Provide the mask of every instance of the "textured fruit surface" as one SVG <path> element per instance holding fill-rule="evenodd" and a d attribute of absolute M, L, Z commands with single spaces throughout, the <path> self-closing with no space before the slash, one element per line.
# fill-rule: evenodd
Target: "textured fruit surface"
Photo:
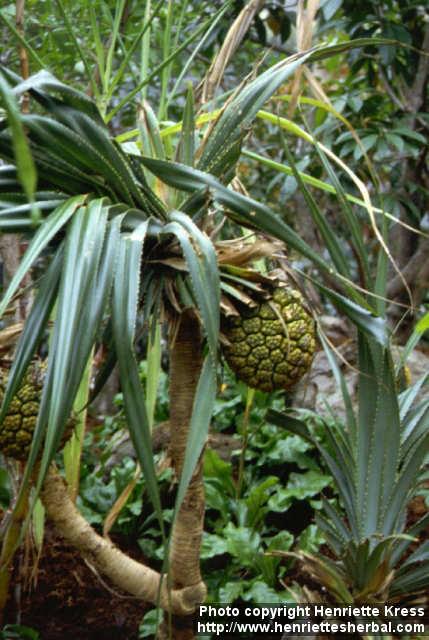
<path fill-rule="evenodd" d="M 25 460 L 28 455 L 37 419 L 38 412 L 45 368 L 42 363 L 37 362 L 30 366 L 20 388 L 11 401 L 8 412 L 0 427 L 0 450 L 4 455 L 20 460 Z M 0 399 L 2 402 L 7 380 L 7 371 L 2 370 L 0 377 Z"/>
<path fill-rule="evenodd" d="M 315 330 L 313 320 L 304 307 L 302 295 L 296 290 L 290 287 L 279 287 L 274 290 L 271 298 L 257 306 L 245 310 L 241 316 L 231 318 L 225 330 L 225 334 L 230 344 L 225 350 L 226 360 L 237 376 L 249 386 L 268 392 L 282 388 L 286 389 L 294 385 L 310 367 L 315 349 Z"/>

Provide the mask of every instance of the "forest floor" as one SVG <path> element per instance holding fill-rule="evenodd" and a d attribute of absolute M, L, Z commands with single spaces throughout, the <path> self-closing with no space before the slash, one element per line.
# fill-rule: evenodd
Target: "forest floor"
<path fill-rule="evenodd" d="M 149 606 L 141 600 L 125 595 L 109 585 L 86 564 L 79 554 L 57 537 L 48 529 L 35 580 L 29 588 L 20 577 L 24 561 L 18 557 L 14 570 L 11 595 L 4 623 L 14 624 L 19 623 L 37 630 L 40 634 L 40 640 L 137 640 L 139 636 L 139 625 Z M 127 548 L 126 541 L 115 539 L 115 543 L 133 557 L 139 558 L 138 548 Z"/>
<path fill-rule="evenodd" d="M 118 592 L 116 588 L 110 586 L 86 564 L 79 554 L 54 534 L 48 526 L 45 536 L 43 551 L 38 564 L 35 581 L 25 587 L 24 578 L 19 576 L 24 572 L 23 554 L 17 553 L 13 576 L 11 593 L 5 617 L 5 624 L 21 624 L 39 631 L 40 640 L 139 640 L 139 627 L 148 605 L 139 600 Z M 423 496 L 417 496 L 410 504 L 408 518 L 409 525 L 421 518 L 427 510 Z M 131 556 L 142 561 L 141 554 L 137 545 L 132 546 L 128 540 L 116 537 L 113 541 Z M 305 582 L 310 589 L 318 589 L 308 576 L 305 579 L 301 571 L 291 571 L 287 582 Z M 429 539 L 429 530 L 422 534 L 421 539 Z"/>

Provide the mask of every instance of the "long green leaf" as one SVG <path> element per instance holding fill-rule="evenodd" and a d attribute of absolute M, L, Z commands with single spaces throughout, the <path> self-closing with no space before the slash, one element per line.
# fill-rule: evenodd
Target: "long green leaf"
<path fill-rule="evenodd" d="M 103 2 L 104 9 L 108 13 L 109 19 L 112 25 L 112 30 L 107 53 L 106 58 L 105 85 L 107 89 L 110 86 L 113 67 L 113 63 L 115 51 L 118 41 L 121 42 L 121 35 L 120 31 L 121 23 L 123 17 L 126 4 L 126 0 L 116 0 L 115 12 L 113 20 L 110 13 L 110 9 L 107 2 Z"/>
<path fill-rule="evenodd" d="M 0 103 L 5 109 L 12 134 L 13 149 L 18 176 L 29 201 L 33 201 L 36 187 L 37 177 L 36 170 L 25 132 L 21 114 L 17 103 L 12 91 L 4 77 L 0 73 Z"/>
<path fill-rule="evenodd" d="M 43 225 L 35 234 L 18 268 L 13 277 L 5 294 L 0 304 L 0 316 L 2 316 L 12 298 L 15 294 L 22 280 L 41 253 L 60 229 L 66 224 L 77 209 L 85 202 L 86 196 L 77 196 L 70 199 L 58 208 L 45 220 Z"/>
<path fill-rule="evenodd" d="M 327 296 L 335 305 L 339 309 L 345 313 L 361 331 L 368 336 L 373 338 L 382 346 L 387 346 L 389 338 L 388 329 L 385 319 L 375 315 L 369 310 L 359 305 L 342 295 L 323 285 L 319 281 L 312 280 L 317 288 Z"/>
<path fill-rule="evenodd" d="M 392 596 L 403 594 L 408 596 L 412 593 L 416 593 L 420 591 L 424 591 L 427 592 L 429 581 L 429 562 L 425 561 L 419 567 L 414 567 L 408 572 L 395 580 L 390 590 Z"/>
<path fill-rule="evenodd" d="M 143 245 L 148 223 L 144 221 L 134 235 L 123 237 L 121 241 L 117 269 L 114 284 L 114 289 L 112 313 L 114 338 L 119 367 L 121 384 L 124 397 L 124 403 L 129 429 L 139 462 L 145 477 L 149 496 L 155 509 L 161 530 L 164 537 L 164 529 L 159 492 L 154 464 L 149 420 L 147 414 L 143 389 L 140 380 L 134 347 L 134 338 L 137 309 L 140 302 L 139 277 Z"/>
<path fill-rule="evenodd" d="M 398 399 L 400 411 L 401 420 L 405 427 L 407 415 L 413 406 L 414 402 L 418 395 L 424 385 L 429 383 L 429 372 L 417 380 L 412 386 L 407 388 L 400 394 Z"/>
<path fill-rule="evenodd" d="M 386 506 L 383 524 L 383 531 L 388 532 L 392 529 L 401 514 L 405 508 L 411 492 L 417 482 L 421 467 L 429 449 L 429 433 L 425 433 L 415 445 L 412 452 L 408 457 L 406 464 L 401 468 L 394 486 L 392 490 L 390 499 Z"/>
<path fill-rule="evenodd" d="M 87 2 L 87 4 L 89 11 L 92 35 L 92 39 L 94 43 L 95 56 L 97 63 L 97 69 L 102 85 L 102 93 L 105 93 L 107 84 L 105 70 L 105 53 L 102 40 L 101 29 L 94 5 L 92 2 Z M 104 96 L 100 96 L 100 103 L 102 103 Z"/>
<path fill-rule="evenodd" d="M 215 366 L 209 354 L 204 362 L 195 395 L 186 449 L 184 462 L 179 484 L 174 511 L 178 511 L 185 495 L 197 463 L 206 442 L 214 405 L 216 394 L 216 383 Z"/>
<path fill-rule="evenodd" d="M 42 216 L 42 219 L 35 223 L 31 217 L 32 205 L 28 203 L 26 195 L 22 192 L 8 193 L 0 194 L 0 226 L 6 226 L 8 222 L 15 217 L 21 216 L 26 222 L 27 225 L 33 232 L 47 216 Z M 52 191 L 37 191 L 35 194 L 35 204 L 41 213 L 49 213 L 61 205 L 67 200 L 67 195 Z"/>
<path fill-rule="evenodd" d="M 321 60 L 349 51 L 355 48 L 383 46 L 404 46 L 404 44 L 396 40 L 379 37 L 372 37 L 370 38 L 358 38 L 342 42 L 332 45 L 323 45 L 316 47 L 312 53 L 311 58 L 313 60 Z"/>
<path fill-rule="evenodd" d="M 367 252 L 367 248 L 365 247 L 362 235 L 362 230 L 347 198 L 347 195 L 339 179 L 337 174 L 332 168 L 323 150 L 317 142 L 316 138 L 312 136 L 317 154 L 323 165 L 335 190 L 345 222 L 350 233 L 359 261 L 364 277 L 364 284 L 368 287 L 371 283 L 369 273 L 369 266 Z"/>
<path fill-rule="evenodd" d="M 28 366 L 35 354 L 38 346 L 46 329 L 57 294 L 63 258 L 63 251 L 60 246 L 41 281 L 38 291 L 18 342 L 3 398 L 0 414 L 0 425 L 7 414 L 10 403 L 20 386 Z"/>
<path fill-rule="evenodd" d="M 192 85 L 189 85 L 187 93 L 185 107 L 183 113 L 183 126 L 181 132 L 180 141 L 177 149 L 176 160 L 180 163 L 190 166 L 194 166 L 195 146 L 195 122 L 194 97 Z"/>
<path fill-rule="evenodd" d="M 165 210 L 161 202 L 148 187 L 142 174 L 134 175 L 134 163 L 121 151 L 116 142 L 112 140 L 96 106 L 87 96 L 68 87 L 46 72 L 41 72 L 17 84 L 14 91 L 20 93 L 25 90 L 30 92 L 39 103 L 60 122 L 42 116 L 27 116 L 27 126 L 31 128 L 38 144 L 34 152 L 37 164 L 43 167 L 46 163 L 46 157 L 52 159 L 46 176 L 51 182 L 52 176 L 48 171 L 64 167 L 64 173 L 81 177 L 83 181 L 98 184 L 104 188 L 102 195 L 109 194 L 114 190 L 123 199 L 130 204 L 135 204 L 155 215 L 164 216 Z M 58 185 L 68 191 L 66 178 Z M 79 191 L 85 192 L 89 188 L 83 184 Z M 36 153 L 39 146 L 42 154 Z M 91 170 L 92 175 L 85 175 Z M 98 175 L 104 176 L 104 181 Z"/>
<path fill-rule="evenodd" d="M 350 446 L 348 434 L 344 433 L 344 427 L 341 425 L 326 430 L 326 440 L 328 449 L 332 452 L 334 458 L 342 472 L 345 481 L 347 485 L 347 492 L 355 501 L 355 485 L 354 481 L 355 473 L 355 460 Z"/>
<path fill-rule="evenodd" d="M 147 150 L 149 155 L 154 158 L 165 159 L 165 153 L 162 139 L 160 135 L 159 124 L 156 116 L 148 102 L 144 101 L 140 108 L 138 122 L 142 143 L 143 150 Z"/>
<path fill-rule="evenodd" d="M 425 531 L 429 525 L 429 513 L 426 513 L 422 518 L 409 528 L 407 530 L 407 538 L 399 540 L 394 547 L 392 554 L 392 565 L 394 566 L 400 559 L 410 545 L 417 537 L 420 533 Z"/>
<path fill-rule="evenodd" d="M 28 91 L 38 101 L 43 104 L 51 97 L 60 98 L 64 106 L 70 107 L 78 111 L 87 115 L 100 125 L 104 125 L 104 122 L 94 101 L 84 93 L 63 83 L 48 71 L 44 69 L 24 80 L 18 76 L 14 76 L 14 91 L 15 95 L 21 95 Z M 3 74 L 6 71 L 4 67 L 0 67 Z"/>
<path fill-rule="evenodd" d="M 34 229 L 41 225 L 44 219 L 43 215 L 36 225 L 31 215 L 33 211 L 33 205 L 28 204 L 26 205 L 18 205 L 10 207 L 6 209 L 0 209 L 0 232 L 7 233 L 34 232 Z M 64 200 L 56 200 L 34 201 L 39 213 L 50 212 L 62 204 Z"/>
<path fill-rule="evenodd" d="M 165 217 L 165 210 L 161 202 L 149 188 L 141 171 L 136 177 L 131 159 L 126 157 L 109 138 L 107 132 L 88 117 L 77 112 L 71 114 L 69 109 L 67 124 L 73 124 L 73 129 L 49 118 L 38 116 L 26 116 L 26 125 L 31 132 L 33 154 L 41 177 L 52 185 L 56 185 L 67 193 L 86 192 L 90 191 L 100 195 L 108 195 L 113 199 L 137 207 L 149 214 Z M 11 158 L 10 141 L 5 134 L 0 134 L 0 150 L 4 156 Z"/>
<path fill-rule="evenodd" d="M 213 245 L 207 236 L 201 232 L 188 216 L 179 211 L 175 211 L 170 214 L 171 222 L 164 227 L 164 233 L 173 233 L 179 241 L 189 270 L 192 285 L 198 307 L 202 317 L 203 327 L 207 335 L 208 344 L 214 362 L 216 362 L 218 346 L 220 297 L 220 286 L 216 255 Z M 191 239 L 198 245 L 200 256 L 194 248 Z"/>
<path fill-rule="evenodd" d="M 359 337 L 359 390 L 358 394 L 359 408 L 357 443 L 357 501 L 362 536 L 367 537 L 379 531 L 381 520 L 394 487 L 398 467 L 400 438 L 401 433 L 393 366 L 389 352 L 360 332 Z M 389 529 L 386 534 L 392 533 Z"/>
<path fill-rule="evenodd" d="M 172 32 L 174 9 L 175 3 L 171 0 L 166 0 L 167 5 L 164 12 L 165 21 L 164 22 L 162 32 L 162 54 L 163 62 L 169 58 L 170 50 L 172 44 Z M 166 119 L 167 117 L 166 107 L 167 91 L 168 84 L 170 80 L 172 68 L 172 61 L 164 66 L 161 72 L 161 88 L 159 100 L 158 119 Z M 185 7 L 185 4 L 181 4 L 181 18 L 183 17 L 183 11 Z M 181 20 L 179 18 L 178 31 L 180 34 L 181 26 Z"/>
<path fill-rule="evenodd" d="M 207 41 L 210 41 L 212 34 L 216 27 L 230 7 L 231 3 L 231 0 L 224 0 L 222 4 L 221 9 L 214 17 L 212 22 L 192 51 L 182 68 L 179 75 L 176 80 L 174 85 L 168 96 L 167 107 L 171 104 L 179 89 L 184 78 L 187 77 L 189 70 L 200 50 L 203 49 Z"/>
<path fill-rule="evenodd" d="M 348 390 L 345 378 L 338 364 L 331 347 L 325 337 L 322 331 L 318 331 L 318 335 L 335 378 L 337 384 L 341 390 L 346 413 L 346 425 L 351 437 L 352 446 L 356 444 L 356 437 L 357 429 L 356 418 L 350 394 Z"/>
<path fill-rule="evenodd" d="M 78 133 L 61 123 L 45 117 L 32 115 L 25 117 L 25 125 L 31 133 L 31 138 L 41 149 L 46 148 L 52 154 L 84 171 L 89 169 L 92 173 L 104 175 L 110 186 L 123 198 L 124 202 L 132 206 L 135 202 L 134 198 L 139 202 L 139 196 L 137 188 L 131 177 L 129 169 L 125 169 L 123 159 L 108 138 L 105 132 L 85 115 L 75 113 L 75 120 L 79 119 L 82 134 Z"/>
<path fill-rule="evenodd" d="M 401 565 L 397 573 L 398 576 L 402 575 L 408 571 L 411 565 L 425 561 L 429 564 L 429 540 L 426 540 L 411 553 Z M 429 574 L 428 576 L 428 585 L 429 583 Z"/>
<path fill-rule="evenodd" d="M 238 92 L 222 112 L 214 126 L 209 138 L 203 142 L 203 148 L 198 168 L 219 176 L 227 174 L 238 158 L 242 141 L 249 126 L 262 106 L 290 76 L 304 63 L 328 57 L 354 48 L 368 45 L 368 39 L 361 39 L 330 46 L 322 45 L 306 51 L 298 53 L 274 65 Z M 385 44 L 394 42 L 385 40 Z"/>
<path fill-rule="evenodd" d="M 278 172 L 283 173 L 290 176 L 294 175 L 293 169 L 289 166 L 245 148 L 242 151 L 242 155 L 251 159 Z M 336 189 L 330 184 L 302 171 L 298 171 L 299 175 L 304 183 L 336 196 Z M 345 196 L 348 202 L 355 204 L 367 210 L 368 207 L 364 200 L 345 192 Z M 397 219 L 391 214 L 377 207 L 373 207 L 374 213 L 384 216 L 394 223 L 397 223 Z M 303 138 L 312 144 L 312 139 L 307 139 L 304 130 L 295 125 L 295 129 L 291 129 L 291 133 Z M 137 129 L 117 137 L 119 139 L 137 136 Z M 161 135 L 167 135 L 169 128 L 162 130 Z M 428 235 L 416 230 L 418 234 Z M 259 111 L 258 115 L 267 113 Z M 275 122 L 275 115 L 272 120 Z"/>
<path fill-rule="evenodd" d="M 323 516 L 319 511 L 315 516 L 315 523 L 322 533 L 328 545 L 333 551 L 337 556 L 341 556 L 344 545 L 344 541 L 338 533 L 338 531 L 334 525 L 331 520 Z"/>
<path fill-rule="evenodd" d="M 47 147 L 39 147 L 32 144 L 32 155 L 38 170 L 39 179 L 45 183 L 49 184 L 51 188 L 58 188 L 64 193 L 72 195 L 79 193 L 97 192 L 103 184 L 102 177 L 92 176 L 80 169 L 74 164 L 67 161 L 54 151 L 50 151 Z M 13 162 L 13 154 L 11 137 L 5 132 L 0 132 L 0 154 L 2 158 Z M 111 192 L 114 197 L 114 192 L 110 190 L 109 185 L 103 186 L 104 195 Z"/>
<path fill-rule="evenodd" d="M 118 223 L 108 228 L 108 203 L 104 200 L 94 200 L 86 207 L 82 207 L 75 213 L 67 234 L 64 262 L 61 278 L 57 309 L 48 359 L 48 366 L 35 435 L 42 437 L 46 429 L 45 445 L 40 466 L 38 485 L 40 487 L 53 456 L 60 442 L 77 393 L 102 316 L 111 287 L 117 247 Z M 37 452 L 34 441 L 30 454 L 29 465 L 33 462 Z"/>
<path fill-rule="evenodd" d="M 128 48 L 122 61 L 116 73 L 110 82 L 106 97 L 110 100 L 116 87 L 123 77 L 126 68 L 130 63 L 132 56 L 141 40 L 142 40 L 147 33 L 153 21 L 158 15 L 165 0 L 159 0 L 149 16 L 150 9 L 146 10 L 142 26 L 140 30 L 135 37 L 132 43 Z M 148 8 L 150 3 L 146 3 L 146 8 Z"/>
<path fill-rule="evenodd" d="M 237 96 L 231 101 L 223 111 L 214 126 L 207 141 L 203 142 L 204 146 L 198 165 L 199 169 L 220 176 L 229 171 L 238 158 L 243 138 L 261 106 L 265 103 L 295 70 L 310 58 L 311 52 L 304 52 L 290 59 L 284 60 L 271 67 L 239 92 Z"/>
<path fill-rule="evenodd" d="M 275 410 L 269 410 L 267 414 L 267 420 L 290 431 L 295 434 L 300 436 L 309 441 L 318 448 L 334 479 L 339 489 L 349 520 L 351 528 L 356 531 L 356 520 L 357 518 L 355 493 L 350 480 L 350 474 L 351 470 L 346 470 L 344 463 L 342 465 L 340 460 L 336 460 L 317 440 L 313 438 L 304 422 L 284 413 L 279 412 Z"/>
<path fill-rule="evenodd" d="M 199 191 L 201 196 L 206 200 L 208 188 L 212 194 L 215 200 L 227 208 L 227 214 L 241 224 L 257 228 L 278 238 L 283 240 L 296 250 L 310 259 L 324 270 L 331 271 L 331 268 L 319 254 L 311 249 L 301 238 L 268 207 L 259 203 L 252 199 L 227 188 L 211 175 L 183 164 L 157 160 L 143 156 L 140 161 L 152 172 L 167 184 L 184 191 Z"/>
<path fill-rule="evenodd" d="M 405 364 L 407 359 L 411 353 L 415 348 L 425 333 L 429 331 L 429 311 L 424 316 L 420 318 L 415 327 L 405 346 L 401 355 L 401 364 Z"/>
<path fill-rule="evenodd" d="M 290 415 L 271 409 L 268 410 L 266 417 L 267 421 L 277 425 L 299 436 L 314 445 L 315 445 L 315 440 L 309 430 L 305 422 Z"/>
<path fill-rule="evenodd" d="M 403 439 L 401 450 L 401 458 L 406 459 L 409 452 L 416 442 L 429 428 L 429 398 L 427 398 L 415 407 L 415 408 L 407 417 L 403 424 L 403 431 L 402 435 Z"/>
<path fill-rule="evenodd" d="M 334 506 L 323 496 L 322 497 L 323 511 L 325 512 L 328 518 L 328 521 L 334 529 L 335 533 L 341 540 L 344 544 L 350 540 L 350 532 L 345 524 L 343 519 Z"/>
<path fill-rule="evenodd" d="M 325 245 L 339 273 L 349 280 L 353 279 L 352 278 L 348 262 L 337 236 L 326 218 L 320 210 L 315 200 L 307 188 L 299 173 L 290 150 L 284 140 L 283 145 L 285 154 L 292 169 L 293 175 L 303 195 L 312 218 L 325 243 Z M 350 286 L 349 294 L 353 296 L 353 290 Z"/>

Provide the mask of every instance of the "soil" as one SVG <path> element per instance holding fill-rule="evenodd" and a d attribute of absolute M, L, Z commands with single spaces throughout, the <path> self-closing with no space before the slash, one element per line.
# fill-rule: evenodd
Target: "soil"
<path fill-rule="evenodd" d="M 37 571 L 37 583 L 30 589 L 21 586 L 19 576 L 19 552 L 12 580 L 11 597 L 6 611 L 5 624 L 19 624 L 33 628 L 40 633 L 40 640 L 137 640 L 140 622 L 148 608 L 146 603 L 121 593 L 94 573 L 78 554 L 61 539 L 48 530 L 43 551 Z M 114 540 L 129 555 L 142 559 L 135 548 L 127 548 L 126 540 Z"/>

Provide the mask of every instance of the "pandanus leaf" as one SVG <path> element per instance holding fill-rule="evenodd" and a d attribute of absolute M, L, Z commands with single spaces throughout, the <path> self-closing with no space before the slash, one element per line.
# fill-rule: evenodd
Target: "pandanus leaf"
<path fill-rule="evenodd" d="M 140 283 L 140 271 L 143 246 L 146 235 L 148 223 L 144 221 L 134 233 L 121 239 L 117 266 L 114 283 L 112 315 L 115 346 L 119 367 L 122 388 L 124 396 L 124 405 L 131 437 L 136 451 L 139 463 L 144 473 L 149 495 L 154 507 L 163 533 L 163 521 L 153 456 L 150 423 L 147 413 L 144 392 L 140 379 L 134 346 L 136 320 L 141 298 Z"/>

